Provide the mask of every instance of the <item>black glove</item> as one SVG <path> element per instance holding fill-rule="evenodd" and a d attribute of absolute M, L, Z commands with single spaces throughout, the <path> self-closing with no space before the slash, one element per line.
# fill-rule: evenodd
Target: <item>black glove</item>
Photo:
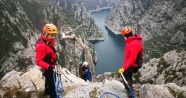
<path fill-rule="evenodd" d="M 53 67 L 50 65 L 47 70 L 44 70 L 46 71 L 42 74 L 46 77 L 47 75 L 47 77 L 52 75 L 53 73 Z"/>
<path fill-rule="evenodd" d="M 47 71 L 50 73 L 53 73 L 53 67 L 51 65 L 49 66 Z"/>

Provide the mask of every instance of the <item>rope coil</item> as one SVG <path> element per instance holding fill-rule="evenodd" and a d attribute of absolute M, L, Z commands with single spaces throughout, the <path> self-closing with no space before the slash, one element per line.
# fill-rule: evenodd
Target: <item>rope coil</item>
<path fill-rule="evenodd" d="M 100 97 L 101 98 L 105 95 L 108 94 L 115 96 L 117 98 L 121 98 L 115 94 L 108 92 L 103 93 Z"/>

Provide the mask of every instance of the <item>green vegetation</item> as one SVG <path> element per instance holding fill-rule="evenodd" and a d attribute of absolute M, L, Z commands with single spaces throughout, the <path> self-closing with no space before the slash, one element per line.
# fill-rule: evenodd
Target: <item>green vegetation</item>
<path fill-rule="evenodd" d="M 69 25 L 70 27 L 75 28 L 76 28 L 77 25 L 75 20 L 67 15 L 65 14 L 63 14 L 62 21 L 63 19 L 64 23 Z"/>
<path fill-rule="evenodd" d="M 59 57 L 60 61 L 59 59 L 59 64 L 63 67 L 65 67 L 66 63 L 65 60 L 66 62 L 65 55 L 66 54 L 63 50 L 60 54 L 59 52 Z"/>
<path fill-rule="evenodd" d="M 16 27 L 18 26 L 16 26 L 10 22 L 10 21 L 7 17 L 3 17 L 6 21 L 7 24 L 9 24 L 9 26 L 2 23 L 0 23 L 0 25 L 2 28 L 1 30 L 0 28 L 0 32 L 2 32 L 2 36 L 0 38 L 1 39 L 0 44 L 1 48 L 0 49 L 0 58 L 2 58 L 8 56 L 8 53 L 12 51 L 13 51 L 12 44 L 13 46 L 13 43 L 17 42 L 21 42 L 21 44 L 25 47 L 27 47 L 27 41 L 25 37 L 21 35 L 20 30 Z M 1 15 L 1 11 L 0 13 Z M 9 27 L 10 25 L 10 29 Z"/>
<path fill-rule="evenodd" d="M 41 27 L 43 27 L 44 21 L 43 20 L 45 19 L 45 15 L 43 14 L 43 10 L 45 7 L 44 3 L 42 4 L 41 2 L 40 4 L 34 1 L 24 0 L 19 0 L 20 4 L 23 8 L 23 9 L 26 13 L 28 17 L 31 21 L 34 26 L 35 27 L 39 30 L 41 30 Z"/>
<path fill-rule="evenodd" d="M 32 62 L 31 58 L 21 58 L 16 61 L 17 62 L 20 69 L 21 70 L 23 71 L 27 69 L 27 65 L 31 65 L 32 63 Z"/>
<path fill-rule="evenodd" d="M 166 63 L 166 61 L 162 58 L 164 57 L 161 57 L 159 62 L 157 66 L 158 70 L 157 68 L 158 73 L 162 73 L 166 68 L 170 66 L 170 65 Z"/>
<path fill-rule="evenodd" d="M 186 7 L 186 1 L 184 0 L 174 5 L 174 7 L 173 7 L 175 12 L 180 11 L 184 8 Z"/>
<path fill-rule="evenodd" d="M 4 91 L 5 93 L 3 98 L 12 98 L 14 96 L 16 98 L 31 98 L 31 96 L 36 96 L 33 98 L 49 98 L 44 96 L 43 95 L 43 91 L 31 91 L 27 92 L 17 88 L 0 88 L 0 89 Z"/>
<path fill-rule="evenodd" d="M 186 27 L 185 26 L 186 24 L 183 24 L 175 26 L 175 30 L 173 31 L 180 31 L 184 32 L 184 36 L 186 33 Z"/>
<path fill-rule="evenodd" d="M 64 95 L 68 92 L 76 88 L 76 86 L 69 86 L 65 88 L 63 93 Z"/>
<path fill-rule="evenodd" d="M 96 97 L 98 88 L 94 87 L 94 89 L 90 92 L 89 93 L 90 98 L 99 98 L 97 97 Z"/>
<path fill-rule="evenodd" d="M 139 78 L 141 77 L 141 73 L 140 72 L 136 72 L 138 73 L 133 74 L 133 76 L 135 79 L 134 83 L 141 83 Z"/>
<path fill-rule="evenodd" d="M 149 79 L 150 80 L 145 80 L 140 82 L 140 84 L 148 84 L 146 83 L 153 84 L 154 82 L 154 81 Z"/>
<path fill-rule="evenodd" d="M 179 77 L 177 76 L 179 75 L 177 75 L 175 70 L 170 70 L 168 75 L 166 71 L 166 73 L 164 77 L 165 79 L 165 83 L 167 83 L 171 82 Z"/>
<path fill-rule="evenodd" d="M 186 96 L 184 96 L 184 92 L 182 91 L 175 91 L 175 90 L 170 88 L 169 86 L 168 88 L 169 92 L 176 98 L 185 98 Z"/>
<path fill-rule="evenodd" d="M 160 37 L 155 37 L 149 40 L 144 42 L 145 52 L 145 53 L 149 55 L 149 57 L 144 61 L 147 61 L 151 58 L 157 58 L 161 56 L 166 52 L 174 49 L 174 46 L 170 44 L 170 37 L 166 37 L 166 38 L 162 36 L 163 37 L 158 36 Z"/>
<path fill-rule="evenodd" d="M 164 68 L 165 69 L 171 65 L 167 64 L 167 63 L 164 59 L 163 57 L 161 58 L 160 59 L 159 64 L 162 64 Z"/>

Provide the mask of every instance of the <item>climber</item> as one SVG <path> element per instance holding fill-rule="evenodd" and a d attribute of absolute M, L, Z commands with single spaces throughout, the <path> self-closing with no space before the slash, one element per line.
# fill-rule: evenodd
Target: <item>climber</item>
<path fill-rule="evenodd" d="M 43 76 L 44 74 L 45 78 L 45 89 L 44 94 L 51 96 L 49 97 L 52 98 L 57 98 L 57 94 L 55 90 L 55 82 L 54 84 L 55 78 L 53 74 L 55 72 L 53 71 L 57 58 L 56 50 L 55 50 L 54 46 L 56 39 L 56 35 L 58 32 L 57 27 L 53 24 L 46 24 L 43 29 L 43 33 L 41 35 L 39 39 L 36 43 L 36 55 L 35 60 L 36 58 L 36 64 L 44 70 Z"/>
<path fill-rule="evenodd" d="M 92 78 L 89 66 L 88 67 L 88 62 L 84 61 L 86 62 L 83 62 L 83 64 L 80 64 L 79 69 L 79 74 L 80 78 L 84 79 L 85 81 L 89 80 L 91 83 L 92 79 Z"/>
<path fill-rule="evenodd" d="M 125 57 L 124 62 L 122 68 L 121 68 L 117 71 L 121 74 L 122 73 L 128 82 L 130 87 L 132 88 L 132 74 L 137 72 L 140 67 L 142 66 L 143 58 L 143 46 L 141 40 L 142 42 L 142 37 L 138 34 L 133 34 L 132 32 L 132 28 L 128 26 L 127 26 L 122 29 L 122 36 L 124 36 L 126 44 L 125 47 Z M 125 86 L 126 91 L 127 89 L 128 95 L 129 96 L 131 96 L 131 94 L 129 90 L 129 89 L 126 84 L 124 84 Z"/>

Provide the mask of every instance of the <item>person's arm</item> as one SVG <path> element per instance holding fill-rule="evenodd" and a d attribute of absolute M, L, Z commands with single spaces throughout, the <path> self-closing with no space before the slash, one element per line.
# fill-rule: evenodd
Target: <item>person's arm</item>
<path fill-rule="evenodd" d="M 137 56 L 141 49 L 140 50 L 140 46 L 138 42 L 134 42 L 136 43 L 131 44 L 130 51 L 129 49 L 130 54 L 128 59 L 126 60 L 125 61 L 125 62 L 122 68 L 125 70 L 127 70 L 131 65 L 135 64 Z"/>
<path fill-rule="evenodd" d="M 50 65 L 48 63 L 44 62 L 44 60 L 46 53 L 45 47 L 41 46 L 37 45 L 39 46 L 36 46 L 36 55 L 35 60 L 36 58 L 36 64 L 42 68 L 42 69 L 47 70 Z"/>

